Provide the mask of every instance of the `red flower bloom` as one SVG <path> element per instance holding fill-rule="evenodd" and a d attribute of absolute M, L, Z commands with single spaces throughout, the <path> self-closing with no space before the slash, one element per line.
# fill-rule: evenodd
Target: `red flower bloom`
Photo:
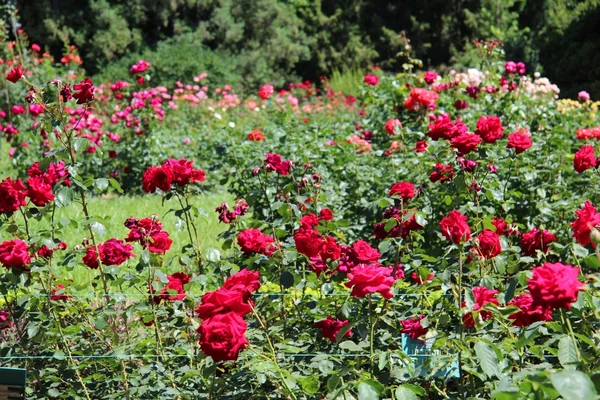
<path fill-rule="evenodd" d="M 413 272 L 411 275 L 411 279 L 420 285 L 432 281 L 435 277 L 436 276 L 432 273 L 431 273 L 424 279 L 421 278 L 419 274 L 416 273 L 418 272 Z"/>
<path fill-rule="evenodd" d="M 173 180 L 173 173 L 171 169 L 163 166 L 159 167 L 154 166 L 149 168 L 144 172 L 143 179 L 143 190 L 148 193 L 155 193 L 157 188 L 165 192 L 170 191 Z"/>
<path fill-rule="evenodd" d="M 248 140 L 253 141 L 261 141 L 265 140 L 265 136 L 263 132 L 261 130 L 255 129 L 256 130 L 252 130 L 248 136 Z"/>
<path fill-rule="evenodd" d="M 332 211 L 328 208 L 323 208 L 319 213 L 319 220 L 329 221 L 333 220 L 333 216 L 334 218 Z"/>
<path fill-rule="evenodd" d="M 0 213 L 5 213 L 14 212 L 18 210 L 20 206 L 26 206 L 26 199 L 25 201 L 26 194 L 25 187 L 19 178 L 15 182 L 9 177 L 0 182 Z"/>
<path fill-rule="evenodd" d="M 118 265 L 123 263 L 135 255 L 131 252 L 133 249 L 133 245 L 125 244 L 123 240 L 119 240 L 112 238 L 105 242 L 98 245 L 98 249 L 100 254 L 101 263 L 107 266 Z"/>
<path fill-rule="evenodd" d="M 480 256 L 487 259 L 490 259 L 495 257 L 501 253 L 502 249 L 498 234 L 488 229 L 484 229 L 478 237 L 477 236 L 478 247 L 477 249 Z"/>
<path fill-rule="evenodd" d="M 99 266 L 98 256 L 96 251 L 94 247 L 90 246 L 86 248 L 86 253 L 82 259 L 82 262 L 88 267 L 92 269 L 97 269 Z"/>
<path fill-rule="evenodd" d="M 410 337 L 415 340 L 419 340 L 419 338 L 427 333 L 428 329 L 423 327 L 421 324 L 421 320 L 426 316 L 421 314 L 421 316 L 400 321 L 402 328 L 400 332 L 406 334 Z"/>
<path fill-rule="evenodd" d="M 528 133 L 519 132 L 509 134 L 507 148 L 514 148 L 517 154 L 521 153 L 532 146 L 532 142 L 531 137 Z"/>
<path fill-rule="evenodd" d="M 586 201 L 582 209 L 574 211 L 577 216 L 576 220 L 571 223 L 571 225 L 573 232 L 573 236 L 577 241 L 577 242 L 583 246 L 590 244 L 595 247 L 595 244 L 591 241 L 590 236 L 593 228 L 599 227 L 600 223 L 600 215 L 590 201 Z"/>
<path fill-rule="evenodd" d="M 203 295 L 200 305 L 196 308 L 195 312 L 203 319 L 208 319 L 218 314 L 223 314 L 233 312 L 241 316 L 244 316 L 252 311 L 251 305 L 245 300 L 244 293 L 240 291 L 221 288 L 213 292 L 209 292 Z"/>
<path fill-rule="evenodd" d="M 247 324 L 237 313 L 228 313 L 226 314 L 219 314 L 202 322 L 197 331 L 200 335 L 200 345 L 202 352 L 208 356 L 212 357 L 215 362 L 226 361 L 235 361 L 239 356 L 240 351 L 244 349 L 248 344 L 245 334 Z"/>
<path fill-rule="evenodd" d="M 301 254 L 303 254 L 309 258 L 313 258 L 319 255 L 321 250 L 321 246 L 323 239 L 316 229 L 315 229 L 310 225 L 303 225 L 294 235 L 294 240 L 297 251 Z"/>
<path fill-rule="evenodd" d="M 21 65 L 20 64 L 16 67 L 11 69 L 9 73 L 7 74 L 6 79 L 7 80 L 13 83 L 16 83 L 25 73 L 25 71 L 23 70 Z"/>
<path fill-rule="evenodd" d="M 575 171 L 581 174 L 588 169 L 596 167 L 597 160 L 594 154 L 594 147 L 590 145 L 584 145 L 581 149 L 576 152 L 573 163 Z"/>
<path fill-rule="evenodd" d="M 498 300 L 494 297 L 498 294 L 498 290 L 491 290 L 485 287 L 481 286 L 482 287 L 474 287 L 472 290 L 474 301 L 473 310 L 478 311 L 482 308 L 487 304 L 493 304 L 498 305 Z M 475 323 L 472 312 L 467 314 L 463 315 L 463 321 L 466 328 L 474 327 Z M 482 311 L 478 313 L 484 321 L 492 317 L 492 313 L 488 311 Z M 463 301 L 462 308 L 466 305 Z"/>
<path fill-rule="evenodd" d="M 547 253 L 549 244 L 556 241 L 556 236 L 547 230 L 541 231 L 536 227 L 529 232 L 522 235 L 521 242 L 521 253 L 527 256 L 531 256 L 532 257 L 536 256 L 536 251 L 540 249 L 543 253 Z"/>
<path fill-rule="evenodd" d="M 251 294 L 255 292 L 259 289 L 261 285 L 259 277 L 260 275 L 258 271 L 250 271 L 246 269 L 243 269 L 235 274 L 227 278 L 222 287 L 224 289 L 233 291 L 237 291 L 243 294 L 244 301 L 249 302 L 251 298 Z"/>
<path fill-rule="evenodd" d="M 422 107 L 429 109 L 436 109 L 436 102 L 439 97 L 437 93 L 421 88 L 413 88 L 410 93 L 404 104 L 406 109 L 415 111 Z"/>
<path fill-rule="evenodd" d="M 13 239 L 15 240 L 5 241 L 0 244 L 0 264 L 7 268 L 14 268 L 26 270 L 26 268 L 31 262 L 29 251 L 29 247 L 26 243 L 19 239 Z"/>
<path fill-rule="evenodd" d="M 548 308 L 565 308 L 570 309 L 571 303 L 577 301 L 578 292 L 582 290 L 583 284 L 577 280 L 581 269 L 559 263 L 549 263 L 547 261 L 544 265 L 532 269 L 532 278 L 528 279 L 528 287 L 533 299 L 533 305 Z"/>
<path fill-rule="evenodd" d="M 424 81 L 428 84 L 430 85 L 432 84 L 438 79 L 439 75 L 436 73 L 432 71 L 426 71 L 423 77 Z"/>
<path fill-rule="evenodd" d="M 452 180 L 455 173 L 454 168 L 450 165 L 444 165 L 438 162 L 436 163 L 434 171 L 431 173 L 429 178 L 431 182 L 435 183 L 436 182 L 444 182 Z"/>
<path fill-rule="evenodd" d="M 146 72 L 150 67 L 151 65 L 150 63 L 144 60 L 139 60 L 136 64 L 132 65 L 130 69 L 130 72 L 132 75 Z"/>
<path fill-rule="evenodd" d="M 259 90 L 258 93 L 259 97 L 264 100 L 268 100 L 274 92 L 274 88 L 273 86 L 268 84 L 264 84 Z"/>
<path fill-rule="evenodd" d="M 162 290 L 161 295 L 155 297 L 155 301 L 157 304 L 162 300 L 177 301 L 181 301 L 186 298 L 186 294 L 184 288 L 184 286 L 190 282 L 190 278 L 186 273 L 179 272 L 168 276 L 168 282 Z"/>
<path fill-rule="evenodd" d="M 52 186 L 44 181 L 42 177 L 31 177 L 26 181 L 28 186 L 27 195 L 35 205 L 39 207 L 43 207 L 53 201 L 55 197 L 52 191 Z"/>
<path fill-rule="evenodd" d="M 182 186 L 192 183 L 202 182 L 205 181 L 205 172 L 200 169 L 194 169 L 193 165 L 193 161 L 183 158 L 179 160 L 171 159 L 163 163 L 162 169 L 171 169 L 173 177 L 172 183 Z"/>
<path fill-rule="evenodd" d="M 493 143 L 500 139 L 503 135 L 503 128 L 501 124 L 500 118 L 496 116 L 483 116 L 478 119 L 477 125 L 477 130 L 474 132 L 481 137 L 485 143 Z"/>
<path fill-rule="evenodd" d="M 452 138 L 450 142 L 452 147 L 457 149 L 460 154 L 465 155 L 473 151 L 477 151 L 477 147 L 481 142 L 481 137 L 477 135 L 465 133 L 463 133 L 458 136 Z"/>
<path fill-rule="evenodd" d="M 6 310 L 0 310 L 0 331 L 12 327 L 13 323 L 10 312 Z"/>
<path fill-rule="evenodd" d="M 393 184 L 389 191 L 389 196 L 392 197 L 396 195 L 402 198 L 404 202 L 405 202 L 412 198 L 416 196 L 414 184 L 409 182 L 400 182 Z"/>
<path fill-rule="evenodd" d="M 397 119 L 389 119 L 385 124 L 385 129 L 387 133 L 391 136 L 395 135 L 395 130 L 396 126 L 400 128 L 402 126 L 401 122 Z"/>
<path fill-rule="evenodd" d="M 391 275 L 392 269 L 388 267 L 382 267 L 377 264 L 359 264 L 346 274 L 349 280 L 350 281 L 345 283 L 345 287 L 352 288 L 351 296 L 361 298 L 370 293 L 380 293 L 384 298 L 389 299 L 393 297 L 393 295 L 390 291 L 391 286 L 394 284 L 395 280 Z"/>
<path fill-rule="evenodd" d="M 377 250 L 372 247 L 366 242 L 363 240 L 359 240 L 352 244 L 352 256 L 358 265 L 361 263 L 366 264 L 377 263 L 381 255 Z"/>
<path fill-rule="evenodd" d="M 321 241 L 321 245 L 319 253 L 323 261 L 330 259 L 335 260 L 339 259 L 341 255 L 341 248 L 334 237 L 327 237 Z"/>
<path fill-rule="evenodd" d="M 65 294 L 66 290 L 65 286 L 61 284 L 59 284 L 51 291 L 50 296 L 50 300 L 53 301 L 67 301 L 71 299 L 72 297 L 71 295 Z"/>
<path fill-rule="evenodd" d="M 515 297 L 506 305 L 516 306 L 521 310 L 511 315 L 507 318 L 514 320 L 513 325 L 515 326 L 524 327 L 540 321 L 552 321 L 552 308 L 545 308 L 539 305 L 535 306 L 533 304 L 533 299 L 529 293 L 525 293 Z"/>
<path fill-rule="evenodd" d="M 165 231 L 161 231 L 151 235 L 148 245 L 148 249 L 151 253 L 162 254 L 169 250 L 172 244 L 172 239 L 170 239 L 169 234 Z"/>
<path fill-rule="evenodd" d="M 377 85 L 379 80 L 377 76 L 375 75 L 366 74 L 364 78 L 364 83 L 368 84 L 369 85 L 375 86 Z"/>
<path fill-rule="evenodd" d="M 454 210 L 450 212 L 448 216 L 442 218 L 440 225 L 443 236 L 454 243 L 458 244 L 469 240 L 471 236 L 471 231 L 467 221 L 467 217 L 459 211 Z"/>
<path fill-rule="evenodd" d="M 73 93 L 73 98 L 77 99 L 77 104 L 84 104 L 90 101 L 94 100 L 94 94 L 95 88 L 90 78 L 86 78 L 86 79 L 78 84 L 74 85 L 73 89 L 77 92 Z"/>
<path fill-rule="evenodd" d="M 324 338 L 328 339 L 332 342 L 336 342 L 337 335 L 343 327 L 350 322 L 347 320 L 339 320 L 330 316 L 325 319 L 317 322 L 315 322 L 315 326 L 320 330 Z M 348 330 L 342 337 L 351 337 L 352 335 L 351 330 Z"/>
<path fill-rule="evenodd" d="M 457 120 L 453 123 L 447 113 L 442 113 L 436 117 L 434 121 L 429 126 L 429 130 L 426 134 L 430 137 L 435 141 L 439 140 L 440 138 L 450 140 L 453 138 L 467 133 L 468 129 L 466 125 L 461 121 Z"/>
<path fill-rule="evenodd" d="M 414 148 L 412 149 L 414 150 L 418 153 L 420 153 L 426 151 L 428 147 L 428 145 L 427 141 L 423 140 L 425 141 L 417 141 Z"/>
<path fill-rule="evenodd" d="M 276 249 L 274 244 L 275 240 L 270 236 L 264 234 L 258 229 L 253 228 L 244 230 L 237 236 L 237 242 L 244 254 L 248 255 L 254 252 L 255 253 L 261 254 L 269 256 L 274 253 Z"/>
<path fill-rule="evenodd" d="M 289 175 L 292 164 L 290 160 L 283 160 L 280 154 L 267 153 L 265 157 L 264 164 L 268 171 L 274 171 L 278 174 L 284 176 Z"/>
<path fill-rule="evenodd" d="M 26 111 L 24 107 L 20 105 L 13 105 L 11 109 L 11 112 L 15 115 L 25 114 Z"/>

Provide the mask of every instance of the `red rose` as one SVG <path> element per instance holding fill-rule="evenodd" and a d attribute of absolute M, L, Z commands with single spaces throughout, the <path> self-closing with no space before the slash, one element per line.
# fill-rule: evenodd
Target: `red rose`
<path fill-rule="evenodd" d="M 200 304 L 195 311 L 201 319 L 208 319 L 218 314 L 228 313 L 232 312 L 237 314 L 243 316 L 251 312 L 252 310 L 251 306 L 245 301 L 244 294 L 240 291 L 221 288 L 218 290 L 204 294 Z"/>
<path fill-rule="evenodd" d="M 551 308 L 545 308 L 539 305 L 535 306 L 533 304 L 533 300 L 530 294 L 526 293 L 515 297 L 506 305 L 519 307 L 520 311 L 510 315 L 508 318 L 514 320 L 513 325 L 515 326 L 524 327 L 540 321 L 552 321 L 552 312 Z"/>
<path fill-rule="evenodd" d="M 498 294 L 498 290 L 491 290 L 487 288 L 482 286 L 483 287 L 473 287 L 472 292 L 474 301 L 473 310 L 478 311 L 482 308 L 487 304 L 493 304 L 498 305 L 498 300 L 494 297 Z M 463 315 L 463 321 L 466 328 L 474 327 L 475 323 L 472 312 L 467 314 Z M 492 313 L 488 311 L 482 311 L 478 313 L 484 321 L 492 317 Z M 466 305 L 463 301 L 462 308 Z"/>
<path fill-rule="evenodd" d="M 264 234 L 258 229 L 245 229 L 237 236 L 237 242 L 244 254 L 248 255 L 254 252 L 260 254 L 270 256 L 276 249 L 274 244 L 275 240 L 270 236 Z"/>
<path fill-rule="evenodd" d="M 237 273 L 227 278 L 221 288 L 233 291 L 237 291 L 243 294 L 244 301 L 248 302 L 251 298 L 251 294 L 255 292 L 259 289 L 261 285 L 259 277 L 260 275 L 258 271 L 250 271 L 246 269 L 242 269 Z"/>
<path fill-rule="evenodd" d="M 173 181 L 173 173 L 171 169 L 163 167 L 156 167 L 154 166 L 149 168 L 144 172 L 143 179 L 143 190 L 148 193 L 155 193 L 157 188 L 163 191 L 163 192 L 167 192 L 171 190 L 171 185 Z"/>
<path fill-rule="evenodd" d="M 565 308 L 570 309 L 571 303 L 577 301 L 578 292 L 582 290 L 583 283 L 577 280 L 581 269 L 559 263 L 549 263 L 547 261 L 544 265 L 532 269 L 532 278 L 527 280 L 529 290 L 533 300 L 533 305 L 548 308 Z"/>
<path fill-rule="evenodd" d="M 496 116 L 483 116 L 478 119 L 477 125 L 477 130 L 474 132 L 481 137 L 485 143 L 493 143 L 500 139 L 503 135 L 503 128 L 501 124 L 500 118 Z"/>
<path fill-rule="evenodd" d="M 486 259 L 490 259 L 495 257 L 501 253 L 502 249 L 500 241 L 498 234 L 488 229 L 483 229 L 482 233 L 477 237 L 478 245 L 478 252 L 480 256 Z"/>
<path fill-rule="evenodd" d="M 427 333 L 428 329 L 423 327 L 421 324 L 421 320 L 426 316 L 421 314 L 421 316 L 400 321 L 402 328 L 400 332 L 406 334 L 410 337 L 415 340 L 419 340 L 419 338 Z"/>
<path fill-rule="evenodd" d="M 536 250 L 540 250 L 544 253 L 547 253 L 549 246 L 549 244 L 556 241 L 556 236 L 547 230 L 541 231 L 536 227 L 529 232 L 522 235 L 521 242 L 521 253 L 527 256 L 536 257 Z"/>
<path fill-rule="evenodd" d="M 590 145 L 584 145 L 581 149 L 576 152 L 573 163 L 575 171 L 581 174 L 588 169 L 596 167 L 597 160 L 594 154 L 594 147 Z"/>
<path fill-rule="evenodd" d="M 313 228 L 308 225 L 303 225 L 294 235 L 294 240 L 296 248 L 298 252 L 305 255 L 309 258 L 317 257 L 321 251 L 322 237 L 317 230 Z"/>
<path fill-rule="evenodd" d="M 53 201 L 55 197 L 52 191 L 52 186 L 44 182 L 43 178 L 37 177 L 31 177 L 26 182 L 28 186 L 27 195 L 35 205 L 39 207 L 43 207 Z"/>
<path fill-rule="evenodd" d="M 24 114 L 26 112 L 25 108 L 21 105 L 13 105 L 11 109 L 11 112 L 16 115 Z"/>
<path fill-rule="evenodd" d="M 329 208 L 325 208 L 321 210 L 319 214 L 319 220 L 331 221 L 333 218 L 334 217 L 332 212 Z"/>
<path fill-rule="evenodd" d="M 4 267 L 9 268 L 27 269 L 26 266 L 30 264 L 31 260 L 29 252 L 29 247 L 26 243 L 19 239 L 13 239 L 15 240 L 5 241 L 0 244 L 0 262 Z"/>
<path fill-rule="evenodd" d="M 507 148 L 514 148 L 517 154 L 521 153 L 532 146 L 532 142 L 530 134 L 520 132 L 516 132 L 512 133 L 508 136 L 508 143 Z"/>
<path fill-rule="evenodd" d="M 7 80 L 13 83 L 16 83 L 25 73 L 25 71 L 23 70 L 21 65 L 20 64 L 16 67 L 11 69 L 9 73 L 7 74 L 6 79 Z"/>
<path fill-rule="evenodd" d="M 155 302 L 159 303 L 161 299 L 172 301 L 181 301 L 186 298 L 186 294 L 184 288 L 184 286 L 190 282 L 190 278 L 186 273 L 179 272 L 168 276 L 168 282 L 162 290 L 160 296 L 155 296 Z"/>
<path fill-rule="evenodd" d="M 421 88 L 413 88 L 410 93 L 404 104 L 406 109 L 415 111 L 422 107 L 429 109 L 436 109 L 436 104 L 435 104 L 439 97 L 437 93 Z"/>
<path fill-rule="evenodd" d="M 436 182 L 444 182 L 452 180 L 455 173 L 454 168 L 450 165 L 444 165 L 438 162 L 436 163 L 434 171 L 431 173 L 429 178 L 431 182 L 435 183 Z"/>
<path fill-rule="evenodd" d="M 26 197 L 25 187 L 19 178 L 15 182 L 9 177 L 0 182 L 0 213 L 16 212 L 20 206 L 26 206 L 25 196 Z"/>
<path fill-rule="evenodd" d="M 178 160 L 170 159 L 163 164 L 162 169 L 169 170 L 172 172 L 172 182 L 181 186 L 184 186 L 190 183 L 202 182 L 205 181 L 205 171 L 198 169 L 194 169 L 193 165 L 193 161 L 183 158 Z"/>
<path fill-rule="evenodd" d="M 98 249 L 100 254 L 101 263 L 107 266 L 118 265 L 123 263 L 135 255 L 131 252 L 133 249 L 133 245 L 125 244 L 123 240 L 119 240 L 112 238 L 105 242 L 98 245 Z"/>
<path fill-rule="evenodd" d="M 253 141 L 263 141 L 265 140 L 265 136 L 263 132 L 261 130 L 255 129 L 257 130 L 252 130 L 248 136 L 248 140 Z"/>
<path fill-rule="evenodd" d="M 477 147 L 481 142 L 481 137 L 473 134 L 463 133 L 453 138 L 450 142 L 452 147 L 457 149 L 460 154 L 465 155 L 473 151 L 477 151 Z"/>
<path fill-rule="evenodd" d="M 67 291 L 65 290 L 65 286 L 61 284 L 59 284 L 51 291 L 50 296 L 50 300 L 53 301 L 67 301 L 73 297 L 64 293 Z"/>
<path fill-rule="evenodd" d="M 12 327 L 13 323 L 10 312 L 6 310 L 0 310 L 0 331 Z"/>
<path fill-rule="evenodd" d="M 208 356 L 212 357 L 215 362 L 226 361 L 230 360 L 234 362 L 238 358 L 240 351 L 244 349 L 248 344 L 245 334 L 247 324 L 237 313 L 228 313 L 226 314 L 219 314 L 210 319 L 204 320 L 198 329 L 200 336 L 200 346 L 203 353 Z"/>
<path fill-rule="evenodd" d="M 397 195 L 397 196 L 402 198 L 405 202 L 412 198 L 416 196 L 414 184 L 409 182 L 400 182 L 393 184 L 388 193 L 390 197 Z"/>
<path fill-rule="evenodd" d="M 432 71 L 426 71 L 423 77 L 424 81 L 428 84 L 430 85 L 432 84 L 438 79 L 439 75 L 436 73 Z"/>
<path fill-rule="evenodd" d="M 94 94 L 95 88 L 90 78 L 86 78 L 86 79 L 78 84 L 74 85 L 73 89 L 77 92 L 73 93 L 73 98 L 77 99 L 77 104 L 84 104 L 90 101 L 94 100 Z"/>
<path fill-rule="evenodd" d="M 576 220 L 571 223 L 571 225 L 573 232 L 573 236 L 577 241 L 577 242 L 583 246 L 590 244 L 595 247 L 595 244 L 590 240 L 591 229 L 599 227 L 600 223 L 600 215 L 590 201 L 586 201 L 581 210 L 576 210 L 575 212 L 577 216 Z"/>
<path fill-rule="evenodd" d="M 388 267 L 382 267 L 377 264 L 361 264 L 356 266 L 347 274 L 349 281 L 345 283 L 345 287 L 352 288 L 351 296 L 361 298 L 370 293 L 380 293 L 384 298 L 389 299 L 393 297 L 393 295 L 390 291 L 391 286 L 394 284 L 395 280 L 391 275 L 392 269 Z"/>
<path fill-rule="evenodd" d="M 320 330 L 324 338 L 328 339 L 332 342 L 336 342 L 337 335 L 343 327 L 350 322 L 347 320 L 339 320 L 330 316 L 325 319 L 317 322 L 315 322 L 315 326 Z M 351 330 L 348 330 L 342 337 L 351 337 L 352 335 Z"/>
<path fill-rule="evenodd" d="M 366 242 L 363 240 L 359 240 L 352 245 L 352 256 L 357 264 L 364 263 L 364 264 L 377 263 L 381 255 L 377 250 L 372 247 Z"/>
<path fill-rule="evenodd" d="M 259 90 L 258 93 L 259 97 L 264 100 L 268 100 L 274 92 L 274 88 L 273 86 L 268 84 L 264 84 Z"/>
<path fill-rule="evenodd" d="M 152 253 L 162 254 L 169 250 L 172 244 L 172 240 L 170 238 L 168 232 L 163 231 L 152 234 L 150 237 L 150 240 L 148 244 L 148 250 Z"/>
<path fill-rule="evenodd" d="M 264 164 L 268 171 L 274 171 L 278 174 L 284 176 L 289 175 L 292 164 L 290 160 L 283 160 L 281 155 L 271 153 L 267 153 L 265 157 Z"/>
<path fill-rule="evenodd" d="M 364 83 L 368 84 L 369 85 L 375 86 L 377 85 L 379 80 L 377 76 L 375 75 L 366 74 L 364 78 Z"/>
<path fill-rule="evenodd" d="M 429 130 L 426 134 L 430 137 L 435 141 L 439 140 L 440 138 L 444 139 L 449 140 L 462 134 L 466 134 L 468 130 L 467 126 L 461 121 L 457 120 L 453 123 L 450 118 L 448 114 L 443 113 L 438 116 L 435 119 L 429 126 Z"/>
<path fill-rule="evenodd" d="M 305 216 L 304 216 L 300 219 L 300 223 L 302 228 L 312 228 L 318 225 L 319 221 L 319 219 L 316 215 L 311 213 Z"/>
<path fill-rule="evenodd" d="M 421 285 L 428 282 L 433 280 L 435 277 L 436 276 L 432 273 L 431 273 L 424 279 L 422 279 L 420 275 L 415 272 L 414 271 L 411 275 L 411 279 L 417 283 L 417 284 Z"/>
<path fill-rule="evenodd" d="M 428 147 L 428 145 L 427 141 L 423 140 L 425 141 L 417 141 L 415 147 L 412 149 L 419 153 L 426 151 Z"/>
<path fill-rule="evenodd" d="M 340 258 L 341 254 L 341 248 L 334 237 L 327 237 L 321 242 L 321 246 L 319 252 L 319 253 L 323 261 L 329 260 L 336 260 Z"/>
<path fill-rule="evenodd" d="M 385 124 L 384 128 L 389 135 L 392 136 L 396 133 L 395 132 L 396 127 L 402 127 L 402 126 L 401 122 L 397 119 L 389 119 Z"/>
<path fill-rule="evenodd" d="M 82 262 L 88 267 L 92 269 L 97 269 L 99 266 L 98 256 L 96 251 L 94 247 L 90 246 L 86 248 L 86 253 L 82 259 Z"/>
<path fill-rule="evenodd" d="M 459 244 L 470 239 L 471 235 L 471 231 L 467 221 L 467 217 L 465 216 L 459 211 L 454 210 L 450 212 L 448 216 L 443 218 L 440 223 L 441 230 L 444 237 L 456 244 Z"/>

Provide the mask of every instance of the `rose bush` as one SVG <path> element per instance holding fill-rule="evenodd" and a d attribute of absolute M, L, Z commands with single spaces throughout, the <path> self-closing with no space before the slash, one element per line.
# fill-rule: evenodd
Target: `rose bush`
<path fill-rule="evenodd" d="M 526 66 L 489 55 L 484 71 L 472 70 L 440 76 L 430 71 L 389 75 L 374 69 L 366 75 L 358 98 L 336 93 L 327 86 L 303 82 L 278 90 L 268 83 L 256 89 L 256 95 L 241 100 L 230 87 L 212 88 L 203 74 L 173 88 L 152 87 L 152 65 L 142 60 L 131 67 L 132 82 L 96 83 L 65 68 L 78 60 L 72 48 L 59 67 L 28 47 L 22 32 L 18 43 L 3 43 L 1 67 L 10 101 L 2 106 L 2 136 L 10 146 L 11 169 L 0 181 L 0 354 L 3 364 L 28 368 L 28 398 L 357 398 L 361 399 L 466 398 L 595 398 L 600 377 L 599 295 L 599 195 L 592 189 L 600 183 L 595 155 L 598 103 L 560 101 L 525 78 Z M 89 197 L 126 195 L 161 197 L 186 235 L 186 243 L 176 243 L 161 222 L 163 216 L 135 215 L 119 223 L 129 230 L 121 237 L 108 237 L 105 224 L 112 210 L 90 210 Z M 223 225 L 220 249 L 205 249 L 197 221 L 209 212 L 194 205 L 199 195 L 216 187 L 226 188 L 237 200 L 232 208 L 225 202 L 214 211 Z M 80 207 L 82 216 L 57 217 L 57 209 Z M 407 346 L 409 338 L 424 348 L 425 354 L 417 354 Z M 64 233 L 76 231 L 78 242 L 64 243 Z"/>

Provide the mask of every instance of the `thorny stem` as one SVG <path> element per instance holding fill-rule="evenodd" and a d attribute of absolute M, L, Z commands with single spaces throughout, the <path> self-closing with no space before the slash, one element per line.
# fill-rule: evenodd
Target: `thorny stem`
<path fill-rule="evenodd" d="M 187 213 L 189 213 L 189 205 L 186 198 L 186 203 L 188 206 L 186 207 L 181 199 L 180 195 L 176 191 L 175 194 L 180 204 L 182 212 L 184 213 L 186 226 L 190 243 L 193 249 L 197 264 L 200 274 L 202 271 L 202 261 L 200 252 L 198 248 L 198 243 L 194 239 L 190 227 L 194 225 L 191 221 L 191 216 Z M 196 240 L 197 238 L 197 232 L 196 234 Z M 195 233 L 196 231 L 194 226 Z"/>
<path fill-rule="evenodd" d="M 459 313 L 459 331 L 461 342 L 464 342 L 465 337 L 464 330 L 464 322 L 460 316 L 460 312 L 462 305 L 462 286 L 463 264 L 463 245 L 461 244 L 459 248 L 459 260 L 458 283 L 458 303 Z M 459 378 L 460 391 L 461 399 L 465 400 L 464 387 L 464 382 L 462 378 Z M 462 375 L 462 352 L 459 348 L 458 355 L 459 375 Z"/>

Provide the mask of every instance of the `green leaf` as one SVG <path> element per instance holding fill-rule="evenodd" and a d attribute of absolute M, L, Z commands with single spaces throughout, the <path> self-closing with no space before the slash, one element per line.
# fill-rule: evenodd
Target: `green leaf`
<path fill-rule="evenodd" d="M 566 368 L 571 367 L 572 369 L 573 365 L 578 362 L 577 358 L 576 345 L 573 340 L 570 336 L 564 336 L 559 340 L 558 351 L 558 358 L 561 365 Z"/>
<path fill-rule="evenodd" d="M 303 390 L 310 394 L 314 394 L 318 393 L 320 385 L 319 379 L 315 376 L 310 376 L 308 377 L 304 377 L 298 378 L 298 380 Z"/>
<path fill-rule="evenodd" d="M 55 203 L 58 208 L 62 208 L 67 206 L 71 204 L 73 200 L 74 194 L 73 190 L 71 188 L 67 187 L 61 187 L 57 192 L 55 198 Z"/>
<path fill-rule="evenodd" d="M 416 394 L 405 385 L 400 385 L 395 391 L 395 398 L 398 400 L 417 400 L 418 398 Z"/>
<path fill-rule="evenodd" d="M 33 338 L 34 337 L 38 334 L 39 330 L 39 325 L 36 323 L 29 323 L 28 327 L 27 328 L 27 334 L 29 339 Z"/>
<path fill-rule="evenodd" d="M 104 178 L 99 178 L 94 180 L 94 184 L 99 191 L 103 191 L 108 188 L 109 183 L 108 179 Z"/>
<path fill-rule="evenodd" d="M 115 179 L 111 178 L 108 180 L 110 184 L 118 193 L 123 194 L 124 192 L 121 186 Z"/>
<path fill-rule="evenodd" d="M 341 381 L 340 377 L 337 375 L 332 375 L 327 381 L 327 389 L 331 392 L 333 391 L 340 385 Z"/>
<path fill-rule="evenodd" d="M 499 376 L 500 374 L 498 366 L 498 360 L 496 354 L 491 345 L 483 341 L 479 341 L 474 346 L 476 354 L 480 362 L 481 367 L 484 372 L 488 377 L 494 376 Z"/>
<path fill-rule="evenodd" d="M 573 244 L 573 248 L 574 254 L 578 257 L 583 258 L 588 256 L 589 252 L 586 248 L 576 243 Z"/>
<path fill-rule="evenodd" d="M 379 395 L 376 389 L 370 384 L 363 381 L 358 386 L 358 399 L 361 400 L 379 400 Z"/>
<path fill-rule="evenodd" d="M 101 223 L 96 221 L 91 224 L 90 227 L 93 232 L 100 236 L 102 236 L 106 235 L 107 231 L 105 226 Z"/>
<path fill-rule="evenodd" d="M 581 400 L 594 399 L 597 394 L 596 390 L 592 381 L 587 375 L 582 372 L 575 370 L 566 370 L 555 373 L 550 376 L 551 381 L 554 387 L 565 400 Z"/>
<path fill-rule="evenodd" d="M 208 248 L 205 253 L 206 258 L 208 261 L 215 262 L 219 261 L 221 258 L 221 256 L 220 251 L 214 248 Z"/>
<path fill-rule="evenodd" d="M 57 397 L 61 394 L 60 393 L 57 389 L 53 388 L 52 388 L 47 391 L 49 392 L 47 392 L 50 397 Z"/>
<path fill-rule="evenodd" d="M 106 321 L 103 317 L 100 317 L 96 319 L 94 324 L 96 329 L 101 330 L 102 330 L 108 325 Z"/>

